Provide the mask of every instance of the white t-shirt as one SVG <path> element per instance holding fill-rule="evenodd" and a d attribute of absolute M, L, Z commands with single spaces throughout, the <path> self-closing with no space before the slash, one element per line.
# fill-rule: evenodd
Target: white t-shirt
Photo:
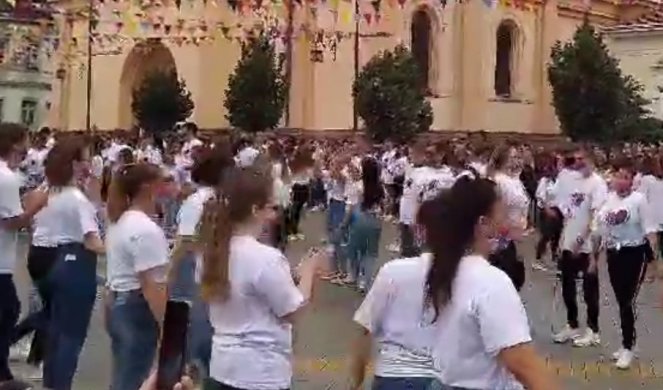
<path fill-rule="evenodd" d="M 247 146 L 238 152 L 236 158 L 236 162 L 237 166 L 242 167 L 248 167 L 252 165 L 260 152 L 256 149 L 251 146 Z"/>
<path fill-rule="evenodd" d="M 412 168 L 406 172 L 403 188 L 403 193 L 400 202 L 400 223 L 407 225 L 414 225 L 416 221 L 416 216 L 426 188 L 429 182 L 431 182 L 435 176 L 436 170 L 430 167 L 424 166 Z"/>
<path fill-rule="evenodd" d="M 585 177 L 581 175 L 572 177 L 564 181 L 566 187 L 560 189 L 569 194 L 564 198 L 558 195 L 560 180 L 559 178 L 553 191 L 556 195 L 554 197 L 564 217 L 565 224 L 562 233 L 561 241 L 560 245 L 563 250 L 573 250 L 577 245 L 578 238 L 584 235 L 584 241 L 579 250 L 582 253 L 591 253 L 592 249 L 592 243 L 587 234 L 592 222 L 592 214 L 598 211 L 603 204 L 607 196 L 607 186 L 604 180 L 598 174 L 594 173 L 591 176 Z M 572 191 L 567 189 L 572 187 Z"/>
<path fill-rule="evenodd" d="M 453 186 L 456 180 L 456 176 L 450 167 L 445 166 L 438 169 L 434 169 L 431 173 L 430 179 L 426 184 L 423 190 L 422 197 L 422 201 L 424 201 L 435 198 L 440 192 Z"/>
<path fill-rule="evenodd" d="M 347 205 L 355 205 L 359 204 L 362 200 L 363 192 L 363 184 L 361 180 L 354 181 L 348 178 L 345 183 L 344 192 L 345 201 Z"/>
<path fill-rule="evenodd" d="M 196 235 L 199 222 L 202 216 L 206 202 L 215 195 L 214 189 L 210 187 L 200 187 L 192 194 L 187 197 L 183 202 L 179 210 L 177 218 L 178 225 L 177 236 L 191 237 Z M 200 281 L 202 266 L 202 254 L 196 252 L 196 271 L 195 275 L 196 281 Z"/>
<path fill-rule="evenodd" d="M 91 164 L 91 172 L 92 176 L 98 179 L 101 179 L 103 175 L 104 164 L 102 156 L 98 155 L 94 155 L 92 159 Z"/>
<path fill-rule="evenodd" d="M 539 181 L 537 187 L 535 195 L 537 204 L 537 207 L 541 208 L 550 207 L 554 206 L 553 191 L 555 184 L 555 180 L 551 178 L 546 177 L 542 177 Z"/>
<path fill-rule="evenodd" d="M 116 223 L 109 227 L 106 242 L 107 270 L 108 286 L 112 291 L 121 292 L 137 290 L 141 288 L 139 274 L 148 270 L 158 267 L 165 267 L 169 260 L 169 249 L 167 240 L 163 231 L 153 220 L 142 211 L 132 210 L 126 210 Z"/>
<path fill-rule="evenodd" d="M 25 158 L 21 165 L 24 171 L 28 177 L 43 177 L 44 173 L 44 162 L 49 150 L 48 148 L 37 149 L 35 148 L 30 148 L 27 153 Z"/>
<path fill-rule="evenodd" d="M 98 233 L 97 211 L 95 207 L 80 189 L 76 187 L 70 186 L 59 189 L 55 189 L 49 196 L 48 204 L 50 208 L 51 217 L 44 221 L 45 226 L 52 234 L 56 245 L 75 243 L 83 243 L 85 239 L 85 235 L 91 233 Z"/>
<path fill-rule="evenodd" d="M 229 264 L 230 295 L 226 301 L 212 301 L 209 308 L 210 320 L 214 330 L 210 368 L 210 376 L 219 382 L 238 388 L 258 390 L 270 390 L 291 388 L 292 368 L 292 327 L 289 323 L 283 322 L 281 318 L 296 311 L 304 302 L 303 297 L 293 282 L 288 261 L 279 250 L 260 243 L 252 236 L 236 236 L 231 238 Z"/>
<path fill-rule="evenodd" d="M 371 289 L 354 316 L 354 320 L 370 332 L 377 342 L 377 355 L 374 359 L 375 365 L 375 375 L 382 377 L 434 377 L 434 372 L 431 347 L 434 343 L 431 307 L 425 304 L 425 286 L 426 278 L 431 262 L 431 255 L 427 253 L 418 257 L 392 260 L 383 265 L 377 275 Z"/>
<path fill-rule="evenodd" d="M 446 385 L 474 389 L 497 390 L 510 390 L 523 388 L 499 361 L 497 356 L 501 350 L 532 341 L 526 312 L 521 299 L 508 276 L 502 271 L 490 265 L 485 258 L 472 254 L 461 259 L 452 289 L 452 300 L 441 310 L 435 325 L 435 341 L 433 345 L 433 357 L 439 380 Z"/>
<path fill-rule="evenodd" d="M 530 201 L 524 186 L 518 177 L 511 176 L 501 172 L 496 172 L 493 178 L 501 195 L 503 201 L 507 208 L 507 215 L 510 225 L 517 228 L 522 229 L 526 228 Z"/>
<path fill-rule="evenodd" d="M 31 245 L 39 247 L 57 247 L 57 236 L 53 230 L 55 223 L 54 219 L 58 217 L 50 203 L 43 208 L 33 217 L 32 232 L 32 241 Z"/>
<path fill-rule="evenodd" d="M 596 216 L 596 221 L 594 225 L 597 233 L 602 237 L 604 245 L 608 248 L 618 249 L 622 247 L 627 247 L 638 246 L 644 244 L 646 235 L 654 233 L 658 230 L 659 226 L 654 220 L 648 203 L 644 195 L 638 192 L 633 192 L 625 197 L 621 197 L 614 192 L 609 192 L 607 199 L 598 212 Z"/>
<path fill-rule="evenodd" d="M 575 190 L 575 186 L 579 180 L 581 180 L 583 176 L 579 171 L 565 168 L 558 173 L 552 192 L 552 196 L 551 203 L 553 207 L 557 207 L 562 211 L 564 204 Z"/>
<path fill-rule="evenodd" d="M 20 196 L 21 181 L 19 176 L 7 166 L 6 161 L 0 159 L 0 220 L 13 218 L 21 215 L 23 211 Z M 0 225 L 0 251 L 2 251 L 2 256 L 0 256 L 0 274 L 13 274 L 15 265 L 17 260 L 17 245 L 18 235 L 17 231 L 6 229 Z"/>
<path fill-rule="evenodd" d="M 652 216 L 652 221 L 658 225 L 658 231 L 663 231 L 663 207 L 660 207 L 659 203 L 663 197 L 663 179 L 660 179 L 652 175 L 644 175 L 641 180 L 637 191 L 643 193 L 649 205 L 649 210 Z"/>

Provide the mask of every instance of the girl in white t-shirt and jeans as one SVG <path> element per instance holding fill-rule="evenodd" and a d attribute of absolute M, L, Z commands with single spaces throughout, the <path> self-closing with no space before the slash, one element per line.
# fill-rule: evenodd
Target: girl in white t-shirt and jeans
<path fill-rule="evenodd" d="M 317 273 L 327 260 L 321 251 L 306 258 L 298 268 L 299 285 L 295 285 L 288 261 L 278 249 L 262 244 L 258 240 L 265 224 L 275 217 L 272 196 L 272 182 L 269 176 L 250 169 L 230 169 L 217 191 L 215 199 L 208 202 L 203 216 L 200 239 L 204 249 L 202 280 L 202 295 L 209 305 L 210 320 L 214 330 L 209 377 L 204 389 L 281 390 L 290 389 L 292 376 L 292 326 L 297 314 L 310 299 Z"/>
<path fill-rule="evenodd" d="M 109 219 L 111 223 L 106 240 L 107 254 L 107 281 L 106 324 L 112 347 L 112 366 L 111 389 L 137 390 L 148 376 L 154 360 L 159 336 L 159 324 L 162 318 L 166 300 L 166 276 L 169 252 L 168 243 L 164 232 L 150 216 L 155 211 L 157 192 L 163 183 L 162 172 L 159 167 L 145 162 L 124 167 L 114 175 L 109 194 Z"/>

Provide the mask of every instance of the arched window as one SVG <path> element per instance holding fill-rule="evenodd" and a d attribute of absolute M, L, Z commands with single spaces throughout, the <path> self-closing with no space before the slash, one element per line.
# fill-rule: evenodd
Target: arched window
<path fill-rule="evenodd" d="M 509 21 L 503 21 L 499 26 L 496 33 L 496 57 L 495 70 L 494 87 L 496 96 L 503 97 L 511 97 L 513 92 L 514 55 L 516 44 L 517 28 L 513 22 Z"/>
<path fill-rule="evenodd" d="M 413 55 L 419 67 L 421 76 L 421 87 L 428 90 L 429 84 L 431 41 L 431 19 L 425 9 L 419 9 L 414 13 L 411 28 L 411 45 Z"/>

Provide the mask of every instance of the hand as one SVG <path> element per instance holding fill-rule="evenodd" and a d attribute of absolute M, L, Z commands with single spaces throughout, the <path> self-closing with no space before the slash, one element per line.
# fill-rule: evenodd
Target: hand
<path fill-rule="evenodd" d="M 573 254 L 578 254 L 580 251 L 585 241 L 583 237 L 578 237 L 576 240 L 576 241 L 573 246 L 572 251 Z"/>
<path fill-rule="evenodd" d="M 297 272 L 300 276 L 307 274 L 324 274 L 329 272 L 329 256 L 326 250 L 320 248 L 314 247 L 304 256 L 300 263 L 297 267 Z"/>
<path fill-rule="evenodd" d="M 157 390 L 157 375 L 155 370 L 150 376 L 143 384 L 139 390 Z M 190 378 L 186 377 L 183 377 L 180 383 L 176 384 L 173 390 L 194 390 L 194 385 Z"/>
<path fill-rule="evenodd" d="M 596 273 L 598 268 L 598 264 L 597 257 L 592 257 L 594 258 L 590 259 L 588 267 L 586 272 L 588 273 L 586 274 L 594 274 Z"/>

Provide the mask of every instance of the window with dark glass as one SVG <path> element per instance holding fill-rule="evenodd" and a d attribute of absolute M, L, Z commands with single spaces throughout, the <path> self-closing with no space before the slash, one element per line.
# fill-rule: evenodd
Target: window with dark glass
<path fill-rule="evenodd" d="M 494 87 L 496 96 L 503 97 L 510 97 L 512 93 L 513 52 L 514 47 L 515 29 L 512 23 L 506 22 L 502 22 L 497 30 L 496 37 L 496 55 L 495 74 Z"/>
<path fill-rule="evenodd" d="M 24 125 L 29 126 L 33 125 L 35 121 L 36 115 L 37 101 L 27 99 L 22 101 L 21 106 L 21 121 Z"/>
<path fill-rule="evenodd" d="M 413 57 L 414 57 L 418 65 L 420 72 L 421 87 L 428 90 L 429 82 L 430 56 L 431 40 L 431 21 L 428 14 L 425 10 L 421 9 L 414 13 L 411 28 L 411 44 Z"/>

